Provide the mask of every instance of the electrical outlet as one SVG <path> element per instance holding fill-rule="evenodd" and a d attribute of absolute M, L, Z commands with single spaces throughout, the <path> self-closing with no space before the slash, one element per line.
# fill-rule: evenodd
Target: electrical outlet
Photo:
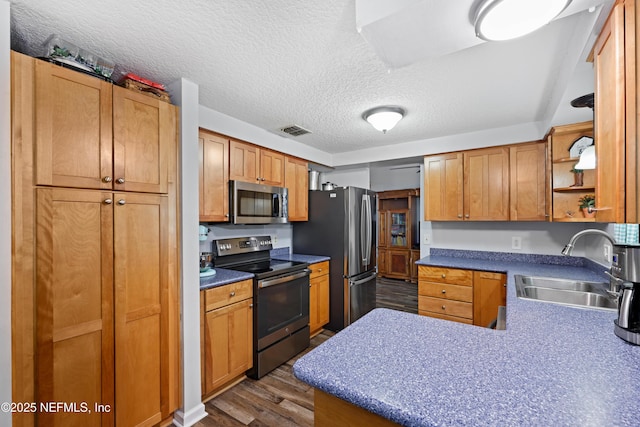
<path fill-rule="evenodd" d="M 512 249 L 519 250 L 523 249 L 522 248 L 522 238 L 519 236 L 513 236 L 512 239 Z"/>
<path fill-rule="evenodd" d="M 272 241 L 272 243 L 273 245 L 277 244 L 277 236 L 273 236 Z"/>
<path fill-rule="evenodd" d="M 604 258 L 607 262 L 611 262 L 612 261 L 611 256 L 611 245 L 607 244 L 604 244 Z"/>

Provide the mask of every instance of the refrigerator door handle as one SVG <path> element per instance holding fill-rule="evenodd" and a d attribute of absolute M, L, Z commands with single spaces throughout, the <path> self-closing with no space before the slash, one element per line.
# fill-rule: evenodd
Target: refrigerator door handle
<path fill-rule="evenodd" d="M 367 194 L 367 210 L 368 214 L 367 223 L 368 234 L 367 251 L 367 265 L 371 263 L 372 247 L 373 244 L 372 239 L 373 235 L 372 224 L 372 217 L 371 198 L 369 194 Z"/>
<path fill-rule="evenodd" d="M 360 216 L 360 251 L 363 264 L 367 265 L 367 234 L 368 230 L 366 226 L 367 216 L 367 206 L 366 195 L 363 195 L 362 198 Z"/>
<path fill-rule="evenodd" d="M 366 278 L 355 281 L 350 281 L 350 286 L 354 286 L 359 285 L 363 283 L 365 283 L 377 277 L 377 273 L 374 272 L 372 275 L 366 277 Z"/>

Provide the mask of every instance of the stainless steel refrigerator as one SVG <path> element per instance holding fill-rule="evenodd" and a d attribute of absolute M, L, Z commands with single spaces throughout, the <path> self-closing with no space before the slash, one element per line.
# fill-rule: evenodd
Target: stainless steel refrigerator
<path fill-rule="evenodd" d="M 326 328 L 336 331 L 340 330 L 352 323 L 374 308 L 376 304 L 376 259 L 375 244 L 376 220 L 375 193 L 369 190 L 353 187 L 339 187 L 330 191 L 309 191 L 309 218 L 308 222 L 296 222 L 293 226 L 292 248 L 294 253 L 330 256 L 330 321 Z"/>

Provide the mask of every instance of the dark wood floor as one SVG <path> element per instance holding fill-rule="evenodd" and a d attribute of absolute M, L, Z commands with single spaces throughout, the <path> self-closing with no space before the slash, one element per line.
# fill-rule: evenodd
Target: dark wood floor
<path fill-rule="evenodd" d="M 206 403 L 207 417 L 195 425 L 199 427 L 265 426 L 284 427 L 289 426 L 296 427 L 313 426 L 313 388 L 296 379 L 292 372 L 292 367 L 296 360 L 331 337 L 334 333 L 329 331 L 325 331 L 312 339 L 310 348 L 300 354 L 259 380 L 247 379 Z M 417 313 L 417 284 L 395 280 L 379 278 L 376 285 L 377 306 L 410 312 Z"/>

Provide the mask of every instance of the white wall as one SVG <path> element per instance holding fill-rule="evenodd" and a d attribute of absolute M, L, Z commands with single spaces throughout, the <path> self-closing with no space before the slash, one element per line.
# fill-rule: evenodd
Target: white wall
<path fill-rule="evenodd" d="M 370 189 L 370 171 L 369 167 L 358 167 L 356 168 L 350 168 L 321 173 L 321 183 L 330 182 L 335 184 L 338 186 L 351 186 Z"/>
<path fill-rule="evenodd" d="M 11 402 L 11 294 L 11 244 L 12 240 L 11 209 L 11 177 L 11 120 L 10 113 L 11 109 L 10 100 L 10 2 L 0 0 L 0 161 L 0 197 L 3 201 L 0 205 L 0 257 L 0 342 L 4 343 L 0 347 L 0 402 Z M 11 413 L 0 412 L 0 426 L 11 426 L 12 422 Z"/>
<path fill-rule="evenodd" d="M 400 166 L 372 166 L 370 170 L 370 175 L 371 189 L 376 192 L 383 191 L 416 188 L 420 187 L 420 164 L 414 164 L 410 167 Z"/>
<path fill-rule="evenodd" d="M 169 84 L 168 90 L 172 98 L 172 102 L 180 107 L 180 142 L 179 146 L 180 208 L 181 252 L 180 257 L 181 271 L 181 297 L 180 301 L 181 317 L 180 331 L 181 335 L 181 358 L 182 406 L 174 415 L 174 424 L 178 426 L 191 426 L 207 415 L 201 400 L 200 339 L 200 320 L 199 311 L 200 301 L 198 261 L 199 257 L 198 229 L 199 201 L 199 182 L 198 115 L 198 85 L 183 78 Z"/>

